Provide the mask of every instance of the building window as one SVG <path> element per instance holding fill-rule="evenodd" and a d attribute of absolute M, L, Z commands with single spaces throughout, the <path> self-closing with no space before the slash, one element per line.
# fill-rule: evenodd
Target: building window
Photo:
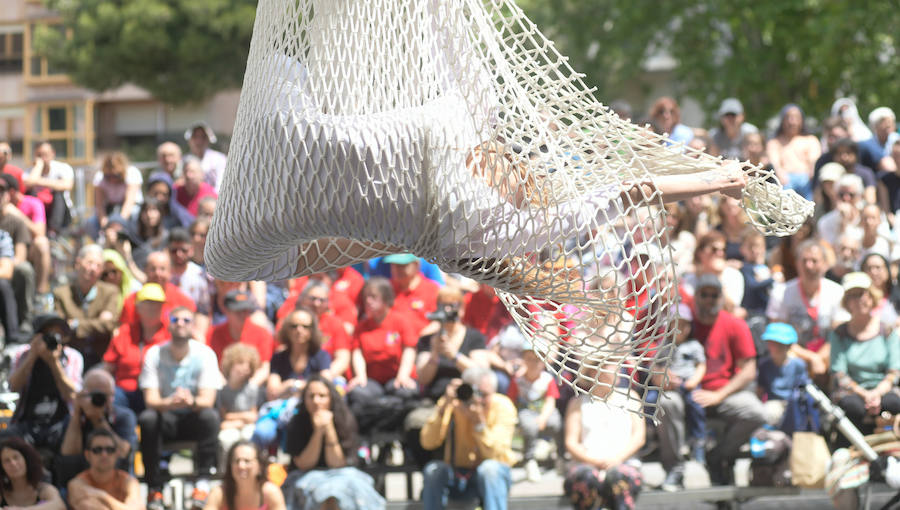
<path fill-rule="evenodd" d="M 26 83 L 32 84 L 49 83 L 69 83 L 68 77 L 58 69 L 54 68 L 47 58 L 34 52 L 34 35 L 37 24 L 27 24 L 24 36 L 24 71 Z M 45 25 L 64 34 L 66 29 L 59 23 L 52 23 L 46 22 Z"/>
<path fill-rule="evenodd" d="M 84 164 L 92 161 L 94 140 L 93 119 L 93 101 L 78 101 L 74 102 L 53 102 L 28 104 L 25 147 L 27 160 L 29 160 L 33 151 L 33 144 L 39 141 L 49 141 L 53 146 L 58 158 L 73 164 Z"/>
<path fill-rule="evenodd" d="M 0 73 L 21 73 L 23 68 L 23 58 L 24 54 L 23 41 L 24 35 L 21 33 L 0 33 Z"/>

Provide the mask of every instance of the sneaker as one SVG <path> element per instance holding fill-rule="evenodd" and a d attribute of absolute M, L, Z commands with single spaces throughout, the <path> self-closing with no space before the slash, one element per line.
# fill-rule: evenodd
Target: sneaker
<path fill-rule="evenodd" d="M 206 501 L 208 496 L 208 492 L 207 491 L 197 487 L 195 487 L 192 492 L 190 504 L 188 507 L 197 510 L 203 509 L 206 505 Z"/>
<path fill-rule="evenodd" d="M 676 492 L 683 489 L 683 481 L 684 473 L 680 468 L 676 467 L 671 470 L 667 475 L 661 487 L 662 490 L 668 492 Z"/>
<path fill-rule="evenodd" d="M 146 505 L 147 510 L 165 510 L 164 500 L 162 491 L 158 489 L 148 490 L 147 507 Z"/>
<path fill-rule="evenodd" d="M 526 479 L 531 482 L 539 482 L 542 476 L 540 469 L 536 460 L 534 459 L 530 459 L 525 464 L 525 468 Z"/>

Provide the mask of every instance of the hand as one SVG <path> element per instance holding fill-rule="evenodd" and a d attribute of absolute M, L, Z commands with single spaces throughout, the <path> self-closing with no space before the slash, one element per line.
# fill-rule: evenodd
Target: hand
<path fill-rule="evenodd" d="M 685 388 L 685 389 L 693 391 L 697 388 L 697 383 L 692 381 L 687 380 L 689 381 L 682 381 L 682 383 L 681 383 Z"/>
<path fill-rule="evenodd" d="M 539 416 L 537 420 L 537 424 L 539 432 L 540 431 L 544 431 L 547 425 L 548 418 L 542 417 L 544 416 Z"/>
<path fill-rule="evenodd" d="M 393 384 L 395 388 L 416 389 L 417 385 L 415 381 L 411 378 L 407 376 L 399 376 L 394 379 Z"/>
<path fill-rule="evenodd" d="M 325 429 L 333 424 L 333 415 L 332 411 L 325 409 L 320 409 L 315 412 L 312 416 L 312 423 L 315 429 Z"/>
<path fill-rule="evenodd" d="M 41 359 L 48 363 L 52 362 L 53 358 L 53 352 L 48 349 L 46 343 L 40 334 L 37 334 L 32 340 L 30 344 L 30 348 L 33 353 Z"/>
<path fill-rule="evenodd" d="M 457 390 L 462 383 L 462 379 L 456 378 L 450 381 L 447 385 L 445 389 L 445 395 L 447 402 L 451 402 L 456 398 L 457 394 Z"/>
<path fill-rule="evenodd" d="M 346 389 L 347 393 L 357 387 L 362 387 L 366 386 L 367 382 L 367 376 L 356 376 L 348 382 Z"/>
<path fill-rule="evenodd" d="M 707 390 L 700 389 L 692 391 L 692 397 L 700 406 L 705 408 L 709 407 L 713 407 L 721 403 L 724 397 L 717 392 Z"/>
<path fill-rule="evenodd" d="M 670 372 L 668 374 L 668 383 L 665 389 L 668 390 L 672 390 L 676 389 L 680 387 L 683 381 L 681 377 L 675 375 Z"/>
<path fill-rule="evenodd" d="M 107 320 L 107 321 L 116 319 L 112 312 L 111 312 L 107 310 L 103 310 L 98 317 L 101 320 Z"/>
<path fill-rule="evenodd" d="M 469 402 L 461 402 L 458 400 L 455 401 L 455 407 L 465 414 L 468 420 L 475 425 L 484 424 L 485 422 L 485 414 L 484 407 L 478 400 L 474 399 Z"/>
<path fill-rule="evenodd" d="M 606 470 L 619 464 L 618 460 L 611 458 L 599 458 L 594 460 L 593 465 L 598 469 Z"/>
<path fill-rule="evenodd" d="M 728 161 L 728 163 L 724 166 L 720 172 L 720 178 L 722 182 L 721 194 L 740 200 L 742 199 L 743 191 L 747 183 L 745 175 L 739 163 L 735 161 Z"/>
<path fill-rule="evenodd" d="M 882 396 L 875 389 L 870 391 L 866 391 L 864 396 L 866 411 L 867 409 L 868 414 L 875 415 L 879 414 L 881 410 L 881 404 Z"/>

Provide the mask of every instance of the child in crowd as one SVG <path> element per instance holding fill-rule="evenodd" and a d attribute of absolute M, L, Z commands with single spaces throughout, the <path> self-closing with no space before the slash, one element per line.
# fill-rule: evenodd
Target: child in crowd
<path fill-rule="evenodd" d="M 258 415 L 258 406 L 260 395 L 259 387 L 249 381 L 260 365 L 260 358 L 256 348 L 242 343 L 235 343 L 226 348 L 223 352 L 221 368 L 227 382 L 217 395 L 217 406 L 222 419 L 219 436 L 220 446 L 224 452 L 229 451 L 230 447 L 240 440 L 251 440 Z"/>
<path fill-rule="evenodd" d="M 740 248 L 741 253 L 745 261 L 741 269 L 744 280 L 744 294 L 741 306 L 747 310 L 748 316 L 763 316 L 769 301 L 769 296 L 774 282 L 779 275 L 773 273 L 766 263 L 766 246 L 764 236 L 754 229 L 750 228 L 745 231 Z"/>
<path fill-rule="evenodd" d="M 546 371 L 544 365 L 531 344 L 526 342 L 523 347 L 522 358 L 523 366 L 510 388 L 509 396 L 516 404 L 518 410 L 519 426 L 522 434 L 526 476 L 529 481 L 539 481 L 541 474 L 535 455 L 537 440 L 541 435 L 550 436 L 557 442 L 561 429 L 561 416 L 556 406 L 560 393 L 554 378 Z"/>
<path fill-rule="evenodd" d="M 810 382 L 806 364 L 802 359 L 788 355 L 791 345 L 797 342 L 798 336 L 796 331 L 791 325 L 784 323 L 772 323 L 767 326 L 762 336 L 762 340 L 766 341 L 769 356 L 760 360 L 758 372 L 758 390 L 761 399 L 765 399 L 764 404 L 765 409 L 766 423 L 774 427 L 779 427 L 783 420 L 788 401 L 792 398 L 793 390 Z"/>

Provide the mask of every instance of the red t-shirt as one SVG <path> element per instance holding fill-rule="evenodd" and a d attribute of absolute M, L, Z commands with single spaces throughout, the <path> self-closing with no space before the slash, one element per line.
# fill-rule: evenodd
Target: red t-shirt
<path fill-rule="evenodd" d="M 251 346 L 255 348 L 259 354 L 261 362 L 266 362 L 270 361 L 274 348 L 274 339 L 268 330 L 246 319 L 241 331 L 241 335 L 239 339 L 232 337 L 229 328 L 229 324 L 227 321 L 213 328 L 209 334 L 208 340 L 208 344 L 216 354 L 220 362 L 224 351 L 229 346 L 234 343 L 240 342 Z"/>
<path fill-rule="evenodd" d="M 338 278 L 333 284 L 331 289 L 333 294 L 338 293 L 344 294 L 353 305 L 357 302 L 358 296 L 365 282 L 364 277 L 356 270 L 349 266 L 337 270 Z"/>
<path fill-rule="evenodd" d="M 336 315 L 345 323 L 353 327 L 357 325 L 358 310 L 355 302 L 343 293 L 334 291 L 333 286 L 329 299 L 329 310 Z M 282 319 L 295 309 L 301 293 L 308 279 L 307 277 L 302 277 L 295 280 L 291 287 L 290 294 L 276 312 L 276 319 L 280 321 Z"/>
<path fill-rule="evenodd" d="M 319 317 L 319 328 L 322 334 L 322 348 L 330 354 L 333 360 L 336 351 L 342 349 L 351 350 L 351 341 L 350 337 L 347 333 L 342 320 L 332 313 L 327 312 Z"/>
<path fill-rule="evenodd" d="M 16 178 L 19 188 L 20 193 L 25 193 L 25 189 L 23 179 L 23 170 L 17 166 L 7 163 L 2 169 L 2 173 L 9 174 Z"/>
<path fill-rule="evenodd" d="M 197 194 L 190 196 L 185 189 L 184 184 L 178 185 L 175 188 L 175 197 L 178 203 L 185 207 L 191 215 L 196 216 L 197 214 L 200 200 L 208 196 L 217 197 L 217 194 L 215 190 L 209 183 L 204 182 L 200 184 Z"/>
<path fill-rule="evenodd" d="M 176 286 L 168 282 L 164 286 L 166 297 L 166 301 L 162 307 L 160 319 L 163 324 L 168 325 L 170 312 L 174 309 L 181 306 L 188 307 L 192 312 L 196 312 L 196 306 L 192 299 L 186 295 Z M 138 323 L 139 321 L 136 310 L 136 296 L 137 292 L 130 295 L 124 300 L 120 317 L 120 324 L 125 324 Z"/>
<path fill-rule="evenodd" d="M 129 323 L 121 325 L 117 335 L 112 338 L 103 357 L 103 361 L 114 366 L 114 376 L 117 386 L 128 392 L 138 390 L 138 377 L 141 371 L 144 355 L 150 346 L 166 342 L 171 339 L 170 333 L 164 323 L 151 337 L 142 343 L 140 325 L 136 323 Z"/>
<path fill-rule="evenodd" d="M 486 341 L 489 341 L 498 335 L 500 331 L 513 320 L 506 308 L 497 295 L 480 292 L 468 293 L 464 298 L 464 309 L 463 320 L 464 324 L 481 332 L 485 337 Z"/>
<path fill-rule="evenodd" d="M 409 318 L 415 330 L 417 336 L 430 322 L 426 317 L 426 315 L 436 310 L 437 306 L 436 300 L 439 287 L 436 283 L 420 274 L 418 284 L 412 289 L 399 290 L 394 285 L 395 299 L 392 309 L 406 314 Z"/>
<path fill-rule="evenodd" d="M 358 326 L 351 341 L 353 349 L 360 348 L 366 363 L 367 377 L 383 384 L 396 377 L 400 364 L 401 356 L 404 348 L 410 348 L 415 349 L 418 341 L 418 331 L 412 326 L 412 322 L 406 314 L 392 308 L 381 323 L 377 324 L 371 320 L 363 320 Z"/>
<path fill-rule="evenodd" d="M 715 390 L 722 388 L 737 372 L 737 361 L 756 357 L 756 348 L 750 331 L 745 321 L 739 319 L 725 311 L 720 311 L 718 317 L 712 325 L 705 325 L 696 320 L 693 321 L 692 336 L 700 341 L 705 347 L 707 370 L 701 382 L 702 389 Z"/>

